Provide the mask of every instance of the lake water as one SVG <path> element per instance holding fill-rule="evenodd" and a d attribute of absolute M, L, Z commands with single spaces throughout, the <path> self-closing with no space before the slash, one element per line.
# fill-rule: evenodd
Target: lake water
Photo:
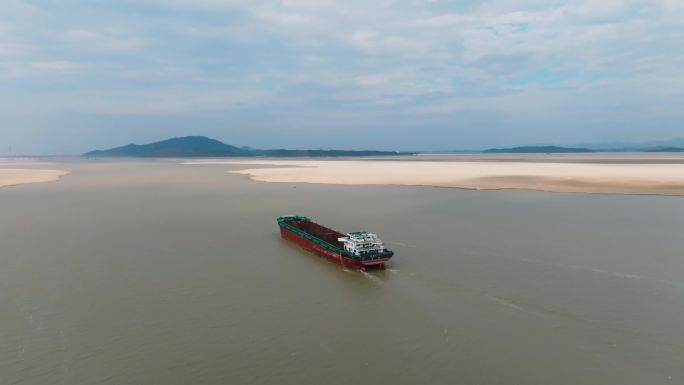
<path fill-rule="evenodd" d="M 564 194 L 523 191 L 477 191 L 415 187 L 307 185 L 260 183 L 226 172 L 240 166 L 183 166 L 170 161 L 90 163 L 71 161 L 59 166 L 74 173 L 59 182 L 0 189 L 0 384 L 164 384 L 543 384 L 683 384 L 684 376 L 684 197 Z M 366 230 L 377 232 L 396 253 L 389 270 L 364 273 L 348 271 L 281 240 L 274 219 L 281 214 L 303 214 L 339 231 Z"/>

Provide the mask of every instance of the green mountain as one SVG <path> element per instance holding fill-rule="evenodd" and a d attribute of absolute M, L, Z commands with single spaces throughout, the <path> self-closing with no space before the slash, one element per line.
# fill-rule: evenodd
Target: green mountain
<path fill-rule="evenodd" d="M 228 145 L 216 140 L 200 136 L 191 136 L 187 137 L 175 138 L 143 145 L 131 144 L 125 146 L 104 150 L 98 150 L 89 152 L 83 155 L 89 157 L 213 157 L 236 156 L 245 156 L 249 154 L 249 150 L 244 150 L 234 146 Z"/>
<path fill-rule="evenodd" d="M 223 143 L 217 140 L 201 136 L 189 136 L 170 139 L 153 143 L 141 145 L 133 144 L 106 150 L 100 150 L 90 151 L 82 156 L 89 157 L 146 157 L 150 158 L 159 157 L 260 157 L 305 157 L 370 156 L 411 155 L 415 153 L 378 151 L 326 150 L 293 150 L 281 149 L 263 150 L 244 147 L 237 147 Z"/>
<path fill-rule="evenodd" d="M 503 148 L 499 148 L 489 149 L 482 152 L 487 153 L 554 153 L 584 153 L 597 152 L 594 150 L 583 148 L 571 148 L 555 146 L 525 146 L 523 147 Z"/>

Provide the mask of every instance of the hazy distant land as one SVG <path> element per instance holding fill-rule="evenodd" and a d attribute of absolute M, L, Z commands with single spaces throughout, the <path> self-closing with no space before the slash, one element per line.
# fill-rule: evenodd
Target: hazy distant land
<path fill-rule="evenodd" d="M 487 153 L 532 153 L 530 154 L 539 153 L 587 153 L 596 152 L 598 151 L 585 148 L 564 147 L 554 146 L 522 146 L 524 147 L 502 148 L 497 148 L 489 149 L 482 152 Z"/>
<path fill-rule="evenodd" d="M 495 154 L 554 154 L 587 153 L 640 152 L 684 152 L 684 148 L 678 146 L 680 141 L 646 143 L 620 147 L 595 145 L 583 147 L 579 146 L 568 147 L 553 145 L 524 146 L 501 148 L 492 148 L 483 150 L 425 151 L 391 151 L 365 150 L 283 149 L 258 149 L 247 147 L 239 147 L 224 143 L 218 140 L 202 136 L 186 136 L 173 138 L 141 145 L 131 144 L 104 150 L 96 150 L 85 153 L 83 157 L 123 157 L 146 158 L 168 158 L 233 157 L 279 157 L 288 158 L 297 157 L 301 158 L 310 157 L 365 157 L 447 153 L 456 154 L 472 153 Z"/>
<path fill-rule="evenodd" d="M 666 153 L 670 152 L 675 153 L 680 152 L 684 152 L 684 148 L 672 146 L 650 146 L 618 148 L 604 148 L 564 147 L 551 145 L 549 146 L 527 146 L 504 148 L 494 148 L 485 150 L 481 153 L 515 154 L 517 153 L 526 154 L 553 154 L 576 153 L 592 153 L 601 152 L 605 153 L 624 152 L 659 152 Z"/>
<path fill-rule="evenodd" d="M 212 160 L 185 162 L 185 164 L 224 164 L 257 165 L 261 168 L 248 168 L 232 172 L 247 175 L 253 180 L 271 182 L 377 185 L 414 185 L 485 190 L 508 189 L 525 189 L 555 192 L 570 192 L 628 194 L 684 195 L 684 157 L 673 154 L 622 154 L 618 157 L 610 154 L 576 154 L 569 156 L 496 156 L 492 157 L 466 156 L 399 158 L 388 160 L 249 160 L 232 161 Z"/>
<path fill-rule="evenodd" d="M 97 150 L 86 153 L 84 157 L 141 157 L 145 158 L 176 157 L 331 157 L 407 155 L 414 154 L 407 152 L 364 150 L 309 150 L 269 149 L 265 150 L 246 147 L 236 147 L 217 140 L 201 136 L 190 136 L 169 139 L 143 145 L 131 144 L 106 150 Z"/>

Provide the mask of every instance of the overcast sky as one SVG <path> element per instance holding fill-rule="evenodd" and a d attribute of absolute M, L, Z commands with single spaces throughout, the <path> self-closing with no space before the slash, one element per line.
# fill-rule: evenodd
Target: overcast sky
<path fill-rule="evenodd" d="M 0 154 L 64 154 L 185 135 L 207 135 L 231 144 L 263 148 L 418 149 L 456 149 L 545 143 L 568 144 L 588 142 L 657 140 L 684 136 L 684 0 L 576 0 L 556 1 L 506 0 L 84 0 L 0 0 Z"/>

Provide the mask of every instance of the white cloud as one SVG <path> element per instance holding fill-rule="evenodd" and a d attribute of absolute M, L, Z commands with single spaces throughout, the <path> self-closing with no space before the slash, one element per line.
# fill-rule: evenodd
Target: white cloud
<path fill-rule="evenodd" d="M 493 116 L 540 117 L 536 112 L 542 104 L 550 116 L 566 117 L 582 110 L 610 121 L 620 115 L 619 105 L 606 102 L 611 96 L 622 101 L 627 93 L 647 106 L 656 100 L 674 116 L 682 115 L 671 106 L 682 101 L 681 70 L 684 65 L 684 29 L 680 24 L 684 1 L 578 0 L 543 2 L 532 0 L 440 1 L 428 0 L 143 0 L 144 11 L 130 8 L 129 2 L 94 2 L 70 1 L 66 8 L 54 2 L 34 2 L 37 6 L 18 0 L 0 3 L 0 82 L 16 81 L 27 97 L 5 96 L 9 110 L 34 108 L 29 101 L 40 99 L 53 110 L 109 114 L 202 114 L 207 111 L 226 111 L 257 106 L 274 113 L 326 116 L 372 116 L 369 127 L 386 118 L 390 124 L 417 121 L 448 125 L 447 117 L 481 110 L 485 120 Z M 45 88 L 60 86 L 65 74 L 79 94 Z M 434 115 L 442 115 L 442 121 L 433 121 Z"/>
<path fill-rule="evenodd" d="M 30 68 L 41 71 L 54 72 L 70 72 L 80 70 L 86 67 L 81 63 L 70 61 L 60 60 L 62 61 L 46 61 L 34 62 L 30 63 Z"/>
<path fill-rule="evenodd" d="M 582 17 L 593 19 L 615 18 L 623 15 L 626 10 L 626 6 L 624 0 L 586 0 L 576 8 L 576 13 Z"/>
<path fill-rule="evenodd" d="M 166 115 L 177 116 L 209 111 L 231 111 L 250 107 L 270 101 L 271 93 L 256 90 L 252 91 L 200 91 L 177 88 L 170 88 L 140 92 L 122 91 L 114 92 L 105 90 L 101 91 L 63 92 L 47 94 L 41 100 L 45 108 L 77 112 L 82 112 L 113 115 Z"/>
<path fill-rule="evenodd" d="M 0 61 L 0 81 L 9 81 L 23 79 L 31 79 L 52 80 L 55 76 L 74 75 L 78 74 L 88 67 L 86 64 L 78 62 L 65 60 L 59 60 L 37 61 L 25 62 L 20 60 L 4 61 Z"/>
<path fill-rule="evenodd" d="M 664 0 L 663 4 L 666 12 L 680 12 L 684 11 L 684 2 L 680 0 Z"/>
<path fill-rule="evenodd" d="M 77 50 L 98 52 L 119 53 L 126 53 L 137 52 L 141 50 L 145 47 L 145 40 L 136 36 L 131 36 L 129 32 L 125 31 L 120 28 L 116 29 L 115 28 L 98 30 L 90 29 L 73 29 L 67 30 L 64 34 L 63 39 L 75 49 Z"/>

